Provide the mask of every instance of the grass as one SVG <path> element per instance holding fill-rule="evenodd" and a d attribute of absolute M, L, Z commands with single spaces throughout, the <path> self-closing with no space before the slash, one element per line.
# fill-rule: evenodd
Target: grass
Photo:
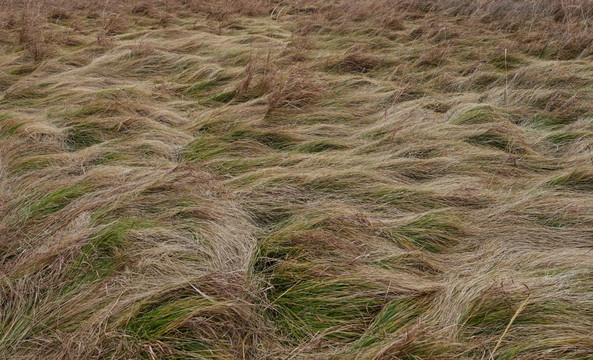
<path fill-rule="evenodd" d="M 282 332 L 292 339 L 303 341 L 315 335 L 330 330 L 334 330 L 328 333 L 327 338 L 337 342 L 349 342 L 359 337 L 366 326 L 365 322 L 377 312 L 380 307 L 381 299 L 368 297 L 362 295 L 368 291 L 370 285 L 353 283 L 346 281 L 326 281 L 311 280 L 290 284 L 289 288 L 278 294 L 272 294 L 271 299 L 274 304 L 274 316 L 278 318 L 277 322 Z M 273 279 L 272 284 L 282 289 L 282 280 Z M 344 329 L 338 331 L 333 329 Z"/>
<path fill-rule="evenodd" d="M 106 1 L 97 4 L 82 0 L 0 1 L 0 320 L 0 358 L 5 359 L 476 359 L 588 359 L 593 357 L 590 236 L 593 229 L 592 47 L 593 7 L 591 0 L 445 1 L 336 0 Z"/>
<path fill-rule="evenodd" d="M 571 143 L 581 138 L 589 136 L 589 134 L 585 132 L 581 132 L 570 130 L 563 130 L 552 133 L 546 137 L 546 139 L 556 144 L 561 145 L 566 145 Z"/>
<path fill-rule="evenodd" d="M 449 218 L 441 214 L 435 213 L 429 213 L 399 228 L 398 232 L 411 239 L 412 241 L 423 249 L 430 252 L 441 252 L 457 244 L 463 236 L 464 232 L 460 225 L 461 221 L 453 217 Z"/>
<path fill-rule="evenodd" d="M 27 206 L 23 211 L 23 215 L 27 217 L 39 217 L 48 215 L 62 209 L 75 199 L 84 195 L 93 189 L 89 183 L 79 183 L 74 185 L 61 188 L 48 194 L 38 201 Z"/>
<path fill-rule="evenodd" d="M 369 326 L 367 331 L 360 339 L 356 347 L 363 349 L 381 341 L 387 334 L 393 334 L 399 332 L 413 324 L 416 319 L 425 311 L 421 299 L 397 299 L 384 306 L 380 313 L 374 318 L 373 323 Z"/>
<path fill-rule="evenodd" d="M 455 124 L 464 125 L 470 125 L 501 121 L 504 121 L 504 117 L 501 116 L 494 111 L 491 107 L 487 106 L 479 106 L 469 110 L 462 114 L 459 118 L 454 121 Z"/>
<path fill-rule="evenodd" d="M 555 187 L 562 188 L 588 191 L 593 190 L 593 186 L 592 182 L 593 178 L 593 174 L 587 171 L 579 170 L 574 170 L 564 175 L 560 175 L 549 181 L 549 185 Z"/>
<path fill-rule="evenodd" d="M 102 136 L 101 132 L 95 129 L 81 124 L 73 127 L 68 133 L 67 137 L 66 142 L 69 148 L 73 150 L 79 150 L 102 142 Z"/>
<path fill-rule="evenodd" d="M 344 149 L 344 146 L 325 140 L 321 140 L 315 141 L 310 142 L 300 145 L 296 148 L 299 151 L 307 153 L 317 153 L 327 151 Z"/>
<path fill-rule="evenodd" d="M 85 282 L 89 282 L 106 277 L 113 273 L 120 262 L 118 258 L 122 257 L 127 240 L 127 236 L 130 231 L 135 228 L 146 228 L 152 225 L 141 219 L 130 218 L 126 219 L 120 219 L 116 222 L 107 226 L 91 238 L 88 244 L 83 247 L 67 273 L 68 277 L 73 280 L 73 287 L 79 286 Z"/>

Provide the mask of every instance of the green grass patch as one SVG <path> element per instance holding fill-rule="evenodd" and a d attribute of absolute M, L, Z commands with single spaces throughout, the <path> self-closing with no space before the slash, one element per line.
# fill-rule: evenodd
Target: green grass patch
<path fill-rule="evenodd" d="M 41 169 L 50 166 L 51 162 L 43 156 L 28 156 L 17 160 L 17 162 L 11 167 L 11 171 L 15 173 L 22 173 Z"/>
<path fill-rule="evenodd" d="M 343 172 L 319 177 L 309 180 L 302 184 L 307 190 L 318 192 L 325 192 L 334 194 L 345 193 L 362 193 L 365 187 L 364 184 L 371 184 L 376 182 L 376 179 L 375 179 L 361 171 L 345 171 Z"/>
<path fill-rule="evenodd" d="M 1 131 L 4 136 L 10 136 L 14 134 L 17 130 L 25 124 L 25 122 L 19 122 L 21 123 L 13 124 L 7 124 L 0 127 L 0 133 Z"/>
<path fill-rule="evenodd" d="M 126 154 L 118 152 L 108 152 L 103 154 L 93 162 L 96 165 L 107 165 L 115 163 L 124 161 L 128 159 L 128 157 Z"/>
<path fill-rule="evenodd" d="M 579 217 L 564 216 L 560 214 L 554 213 L 538 213 L 536 214 L 530 214 L 530 218 L 534 219 L 538 223 L 545 226 L 556 228 L 562 228 L 574 226 L 579 224 Z"/>
<path fill-rule="evenodd" d="M 255 266 L 258 271 L 267 273 L 274 270 L 274 265 L 285 260 L 304 261 L 313 261 L 322 259 L 349 256 L 346 252 L 358 252 L 359 248 L 353 244 L 357 240 L 351 236 L 344 236 L 344 231 L 355 235 L 360 228 L 360 223 L 339 220 L 327 214 L 321 213 L 295 214 L 296 209 L 288 206 L 280 206 L 273 209 L 277 211 L 275 215 L 274 231 L 259 240 L 259 247 Z M 306 276 L 307 270 L 303 269 L 302 276 Z"/>
<path fill-rule="evenodd" d="M 394 271 L 410 271 L 416 272 L 418 271 L 429 274 L 437 274 L 441 273 L 441 270 L 429 261 L 425 255 L 425 253 L 409 252 L 410 253 L 386 256 L 373 262 L 372 265 L 378 268 Z"/>
<path fill-rule="evenodd" d="M 556 177 L 547 183 L 549 186 L 576 190 L 589 191 L 593 191 L 593 173 L 589 171 L 581 170 L 574 170 L 573 172 Z"/>
<path fill-rule="evenodd" d="M 426 310 L 421 299 L 397 299 L 384 306 L 380 313 L 376 316 L 366 332 L 355 345 L 354 349 L 364 348 L 374 344 L 384 339 L 388 335 L 392 335 L 406 330 L 409 325 L 414 324 L 415 320 Z"/>
<path fill-rule="evenodd" d="M 233 349 L 230 345 L 238 336 L 242 341 L 244 336 L 241 330 L 233 328 L 231 323 L 233 314 L 229 306 L 224 303 L 213 302 L 213 299 L 207 299 L 197 294 L 192 289 L 191 293 L 181 290 L 174 291 L 143 302 L 132 317 L 125 324 L 124 330 L 127 335 L 135 337 L 141 341 L 151 343 L 155 342 L 167 344 L 166 358 L 182 360 L 187 358 L 206 359 L 214 358 L 219 359 L 233 358 Z M 194 317 L 198 321 L 191 321 Z M 151 354 L 146 354 L 148 358 Z"/>
<path fill-rule="evenodd" d="M 156 340 L 164 336 L 166 333 L 175 331 L 185 323 L 191 316 L 193 311 L 200 308 L 204 308 L 210 305 L 210 301 L 198 296 L 184 298 L 170 299 L 157 305 L 148 306 L 129 321 L 126 327 L 126 333 L 134 335 L 143 340 Z"/>
<path fill-rule="evenodd" d="M 504 121 L 504 119 L 501 115 L 496 113 L 490 106 L 478 106 L 467 111 L 460 116 L 460 117 L 453 121 L 454 124 L 462 125 L 466 125 L 479 124 L 498 121 Z"/>
<path fill-rule="evenodd" d="M 234 99 L 237 94 L 237 90 L 232 90 L 217 94 L 209 97 L 208 100 L 217 102 L 222 103 L 228 103 L 232 100 Z"/>
<path fill-rule="evenodd" d="M 87 117 L 95 115 L 116 115 L 115 111 L 111 109 L 111 104 L 104 100 L 96 103 L 86 104 L 75 109 L 64 113 L 61 115 L 64 119 L 68 120 Z"/>
<path fill-rule="evenodd" d="M 462 314 L 460 321 L 463 336 L 500 336 L 522 302 L 527 298 L 527 294 L 519 295 L 512 295 L 492 289 L 487 292 Z M 555 299 L 542 300 L 529 302 L 513 323 L 513 327 L 526 327 L 534 326 L 538 328 L 557 324 L 557 318 L 571 317 L 583 311 L 571 303 Z M 497 358 L 504 358 L 504 349 Z M 513 352 L 516 348 L 506 349 Z M 516 336 L 522 337 L 520 331 Z M 514 336 L 510 332 L 509 337 Z"/>
<path fill-rule="evenodd" d="M 499 51 L 501 50 L 490 53 L 488 56 L 488 63 L 496 67 L 501 70 L 509 69 L 513 69 L 521 65 L 525 64 L 525 62 L 521 57 L 517 56 L 513 53 L 507 52 L 505 57 L 505 51 Z"/>
<path fill-rule="evenodd" d="M 329 331 L 324 337 L 336 342 L 350 342 L 359 338 L 364 332 L 368 323 L 381 309 L 383 298 L 368 295 L 378 290 L 375 286 L 356 279 L 312 279 L 304 280 L 297 274 L 278 272 L 271 281 L 276 290 L 271 294 L 270 299 L 274 304 L 273 321 L 285 335 L 297 343 L 332 328 L 345 327 L 347 328 L 336 332 Z"/>
<path fill-rule="evenodd" d="M 566 130 L 561 130 L 554 132 L 546 137 L 546 140 L 550 141 L 557 145 L 567 145 L 579 139 L 589 136 L 589 133 L 580 131 Z"/>
<path fill-rule="evenodd" d="M 490 129 L 486 131 L 479 134 L 473 135 L 465 138 L 465 141 L 471 144 L 485 146 L 495 148 L 507 152 L 521 153 L 526 150 L 514 141 L 508 137 L 508 135 L 500 131 L 494 129 Z"/>
<path fill-rule="evenodd" d="M 210 79 L 203 81 L 184 87 L 183 91 L 183 95 L 195 98 L 198 98 L 204 96 L 204 92 L 210 90 L 214 87 L 219 83 L 218 79 Z"/>
<path fill-rule="evenodd" d="M 182 155 L 185 160 L 190 162 L 201 161 L 207 161 L 219 155 L 228 154 L 228 147 L 224 143 L 220 142 L 218 138 L 214 136 L 202 136 L 197 139 L 189 143 L 182 151 Z"/>
<path fill-rule="evenodd" d="M 385 129 L 378 129 L 376 130 L 372 130 L 361 134 L 361 138 L 366 139 L 374 139 L 383 137 L 389 134 L 390 132 L 389 130 Z"/>
<path fill-rule="evenodd" d="M 245 158 L 237 157 L 220 159 L 220 161 L 215 160 L 208 164 L 208 168 L 216 173 L 234 176 L 238 176 L 252 171 L 256 171 L 259 169 L 277 166 L 282 166 L 282 160 L 280 155 L 273 155 L 271 156 L 265 156 Z M 258 178 L 243 177 L 240 182 L 241 184 L 246 185 Z M 239 182 L 235 182 L 237 185 Z"/>
<path fill-rule="evenodd" d="M 325 140 L 318 141 L 314 141 L 306 143 L 300 145 L 295 149 L 304 153 L 317 153 L 327 151 L 336 150 L 340 150 L 345 148 L 344 146 Z"/>
<path fill-rule="evenodd" d="M 89 147 L 93 145 L 98 144 L 104 141 L 104 136 L 103 132 L 98 129 L 94 127 L 90 126 L 92 124 L 77 124 L 69 129 L 68 134 L 66 139 L 66 143 L 70 150 L 74 151 Z"/>
<path fill-rule="evenodd" d="M 376 203 L 394 206 L 401 210 L 410 211 L 426 211 L 432 209 L 440 208 L 449 205 L 446 199 L 440 197 L 430 191 L 424 190 L 416 190 L 412 188 L 398 187 L 394 188 L 388 187 L 382 187 L 380 188 L 369 188 L 365 189 L 359 194 L 359 198 L 366 202 Z"/>
<path fill-rule="evenodd" d="M 489 296 L 478 300 L 461 318 L 461 324 L 466 331 L 474 335 L 494 335 L 502 333 L 516 310 L 501 296 Z"/>
<path fill-rule="evenodd" d="M 291 136 L 280 132 L 268 131 L 260 131 L 252 129 L 237 129 L 225 133 L 220 136 L 212 135 L 205 133 L 184 147 L 182 155 L 186 161 L 208 161 L 218 157 L 222 158 L 247 157 L 254 154 L 253 146 L 249 145 L 249 141 L 256 142 L 273 149 L 278 150 L 286 149 L 294 145 L 297 140 Z M 264 153 L 259 154 L 264 155 Z"/>
<path fill-rule="evenodd" d="M 425 215 L 395 230 L 396 234 L 401 234 L 410 239 L 424 250 L 435 253 L 440 253 L 447 250 L 458 243 L 465 234 L 465 232 L 460 225 L 460 220 L 454 216 L 446 214 L 442 212 L 430 212 Z"/>
<path fill-rule="evenodd" d="M 556 129 L 564 125 L 564 122 L 559 118 L 547 115 L 538 114 L 534 116 L 527 120 L 526 125 L 536 129 L 544 130 L 548 129 Z"/>
<path fill-rule="evenodd" d="M 23 211 L 23 215 L 29 218 L 37 217 L 51 214 L 64 208 L 72 201 L 92 191 L 93 187 L 87 182 L 80 182 L 80 183 L 65 187 L 57 190 L 45 196 L 40 200 L 26 207 Z"/>
<path fill-rule="evenodd" d="M 111 274 L 116 269 L 119 262 L 119 258 L 123 256 L 122 249 L 126 246 L 128 233 L 133 229 L 138 228 L 146 228 L 155 226 L 153 223 L 147 220 L 135 218 L 122 218 L 113 223 L 106 226 L 90 239 L 88 243 L 83 247 L 78 257 L 74 260 L 69 269 L 66 273 L 71 281 L 71 285 L 65 289 L 68 291 L 82 284 L 91 282 L 97 279 L 103 278 Z"/>
<path fill-rule="evenodd" d="M 0 115 L 0 122 L 13 118 L 13 116 L 11 114 L 7 113 L 3 113 L 1 114 Z"/>
<path fill-rule="evenodd" d="M 466 141 L 472 144 L 483 145 L 496 148 L 502 150 L 506 151 L 510 146 L 510 142 L 508 138 L 498 132 L 489 130 L 489 131 L 476 135 L 466 138 Z"/>

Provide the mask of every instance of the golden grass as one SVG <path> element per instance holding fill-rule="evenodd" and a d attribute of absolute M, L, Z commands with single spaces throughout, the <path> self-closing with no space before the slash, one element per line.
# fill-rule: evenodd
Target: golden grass
<path fill-rule="evenodd" d="M 243 0 L 86 1 L 80 0 L 0 1 L 0 358 L 5 359 L 174 359 L 197 358 L 236 359 L 585 359 L 593 357 L 592 271 L 591 238 L 593 231 L 593 108 L 591 27 L 593 19 L 592 1 L 380 0 L 299 1 Z"/>

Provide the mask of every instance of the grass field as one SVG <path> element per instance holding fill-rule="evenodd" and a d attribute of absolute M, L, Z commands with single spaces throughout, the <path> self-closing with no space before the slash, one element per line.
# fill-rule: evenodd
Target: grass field
<path fill-rule="evenodd" d="M 299 0 L 164 0 L 158 1 L 0 0 L 0 359 L 593 359 L 593 0 Z"/>

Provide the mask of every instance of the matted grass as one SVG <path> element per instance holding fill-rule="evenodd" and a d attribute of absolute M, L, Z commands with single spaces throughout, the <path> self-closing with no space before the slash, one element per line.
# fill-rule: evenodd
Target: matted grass
<path fill-rule="evenodd" d="M 234 0 L 88 1 L 80 0 L 0 1 L 0 359 L 588 359 L 593 357 L 593 321 L 591 235 L 593 231 L 593 46 L 593 4 L 591 0 L 547 1 Z"/>

